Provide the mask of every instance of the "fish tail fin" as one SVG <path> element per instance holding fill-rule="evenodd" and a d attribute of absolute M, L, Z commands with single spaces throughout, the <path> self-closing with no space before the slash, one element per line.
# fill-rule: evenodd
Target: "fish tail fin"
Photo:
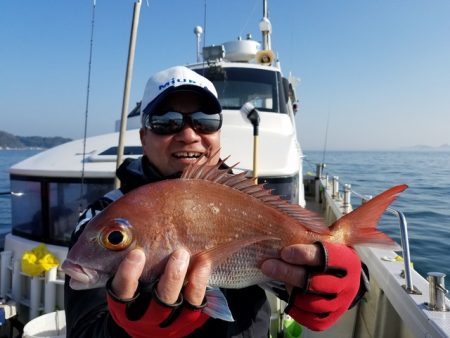
<path fill-rule="evenodd" d="M 344 237 L 344 243 L 348 245 L 376 245 L 397 250 L 399 247 L 397 243 L 387 235 L 376 229 L 379 220 L 386 209 L 398 196 L 402 192 L 408 187 L 405 183 L 391 188 L 376 196 L 363 204 L 348 214 L 345 215 L 335 222 L 330 228 L 333 237 L 340 238 Z"/>

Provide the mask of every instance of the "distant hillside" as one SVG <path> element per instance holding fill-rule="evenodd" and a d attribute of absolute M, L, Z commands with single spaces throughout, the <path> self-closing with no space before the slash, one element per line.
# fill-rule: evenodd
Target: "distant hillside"
<path fill-rule="evenodd" d="M 450 151 L 450 145 L 448 144 L 443 144 L 439 146 L 418 145 L 416 145 L 411 147 L 407 147 L 403 148 L 403 150 L 418 151 Z"/>
<path fill-rule="evenodd" d="M 16 136 L 6 132 L 0 130 L 0 149 L 13 149 L 36 148 L 50 148 L 67 142 L 72 140 L 68 138 L 58 137 L 48 137 L 32 136 L 28 137 L 22 136 Z"/>

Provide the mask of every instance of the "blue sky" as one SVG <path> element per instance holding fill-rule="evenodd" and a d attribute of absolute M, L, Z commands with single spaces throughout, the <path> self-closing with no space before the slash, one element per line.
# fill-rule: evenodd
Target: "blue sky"
<path fill-rule="evenodd" d="M 284 75 L 291 73 L 301 80 L 297 89 L 301 108 L 296 118 L 303 149 L 323 149 L 327 138 L 326 149 L 383 149 L 423 144 L 435 147 L 450 141 L 450 0 L 272 0 L 268 5 L 273 29 L 273 48 L 280 59 Z M 92 8 L 92 0 L 1 0 L 0 5 L 0 129 L 21 136 L 39 135 L 78 138 L 83 135 Z M 196 60 L 194 26 L 204 26 L 205 0 L 150 0 L 142 4 L 130 102 L 130 110 L 140 99 L 148 76 L 165 67 L 192 62 Z M 97 0 L 88 127 L 88 135 L 112 131 L 121 111 L 124 78 L 133 6 L 134 0 Z M 251 33 L 255 39 L 260 40 L 258 25 L 262 15 L 262 0 L 206 0 L 206 45 L 217 44 Z"/>

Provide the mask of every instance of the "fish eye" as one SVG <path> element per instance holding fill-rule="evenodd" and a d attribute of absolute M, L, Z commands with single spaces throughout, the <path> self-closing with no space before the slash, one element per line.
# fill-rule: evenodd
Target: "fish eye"
<path fill-rule="evenodd" d="M 115 222 L 113 225 L 107 226 L 100 232 L 99 237 L 99 241 L 102 245 L 104 247 L 109 250 L 115 251 L 119 251 L 124 250 L 129 247 L 132 241 L 132 235 L 130 227 L 123 224 L 119 222 Z"/>
<path fill-rule="evenodd" d="M 123 241 L 125 237 L 123 233 L 120 231 L 113 231 L 108 234 L 108 242 L 112 244 L 113 245 L 119 245 Z"/>

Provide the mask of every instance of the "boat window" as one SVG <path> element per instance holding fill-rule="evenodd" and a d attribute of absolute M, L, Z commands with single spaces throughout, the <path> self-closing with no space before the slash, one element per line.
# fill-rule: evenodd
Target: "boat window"
<path fill-rule="evenodd" d="M 39 182 L 11 180 L 11 214 L 13 230 L 17 230 L 17 234 L 21 234 L 28 238 L 41 236 L 43 231 L 42 220 L 41 186 Z"/>
<path fill-rule="evenodd" d="M 128 118 L 138 116 L 140 116 L 140 111 L 141 101 L 137 102 L 135 107 L 129 112 L 128 117 Z"/>
<path fill-rule="evenodd" d="M 286 93 L 286 89 L 282 81 L 282 77 L 279 72 L 271 70 L 266 70 L 259 68 L 249 68 L 217 67 L 212 66 L 207 68 L 197 69 L 192 69 L 211 80 L 216 88 L 223 109 L 239 110 L 246 102 L 251 102 L 255 107 L 261 111 L 287 114 L 288 112 L 286 105 L 289 93 Z M 129 113 L 128 117 L 139 116 L 141 102 L 138 102 L 135 108 Z M 101 155 L 107 155 L 102 153 Z"/>
<path fill-rule="evenodd" d="M 127 146 L 124 149 L 124 153 L 122 154 L 128 156 L 135 155 L 142 155 L 143 153 L 142 147 L 140 146 Z M 99 155 L 117 155 L 117 152 L 118 148 L 116 145 L 115 147 L 111 147 L 104 151 L 98 154 Z"/>
<path fill-rule="evenodd" d="M 258 184 L 264 184 L 265 189 L 272 189 L 274 194 L 279 195 L 283 199 L 287 200 L 293 204 L 298 204 L 299 200 L 299 178 L 297 174 L 296 176 L 280 177 L 258 177 Z"/>
<path fill-rule="evenodd" d="M 12 225 L 12 233 L 27 238 L 50 244 L 68 245 L 73 230 L 77 222 L 81 211 L 113 188 L 113 180 L 97 179 L 89 179 L 82 185 L 78 179 L 62 179 L 44 178 L 40 179 L 11 175 L 11 190 L 15 193 L 11 195 Z M 23 209 L 25 204 L 27 208 Z"/>
<path fill-rule="evenodd" d="M 239 68 L 217 67 L 210 67 L 203 69 L 197 69 L 196 71 L 211 80 L 215 86 L 223 109 L 229 109 L 238 110 L 247 102 L 251 102 L 255 107 L 261 111 L 286 113 L 285 103 L 280 74 L 274 71 L 257 68 Z"/>
<path fill-rule="evenodd" d="M 49 184 L 49 218 L 51 226 L 49 228 L 49 236 L 50 240 L 69 242 L 74 226 L 77 224 L 80 213 L 91 203 L 112 189 L 112 186 L 92 183 L 86 184 L 82 187 L 80 183 L 52 183 Z"/>
<path fill-rule="evenodd" d="M 250 82 L 248 81 L 228 81 L 226 82 L 216 82 L 214 83 L 219 94 L 219 98 L 223 109 L 240 109 L 241 106 L 247 102 L 252 102 L 255 108 L 266 111 L 274 111 L 274 104 L 272 96 L 272 86 L 268 84 Z"/>

